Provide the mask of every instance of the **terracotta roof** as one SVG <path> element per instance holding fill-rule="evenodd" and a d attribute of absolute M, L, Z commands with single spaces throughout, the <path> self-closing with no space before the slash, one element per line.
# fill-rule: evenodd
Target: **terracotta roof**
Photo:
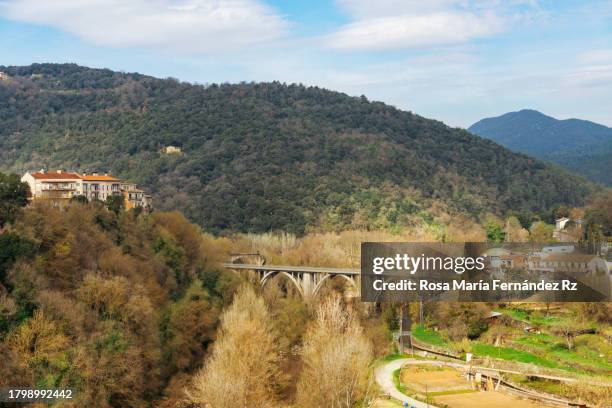
<path fill-rule="evenodd" d="M 572 253 L 555 253 L 547 256 L 543 258 L 544 261 L 567 262 L 588 262 L 597 257 L 598 256 L 594 254 Z"/>
<path fill-rule="evenodd" d="M 58 172 L 43 173 L 41 172 L 30 173 L 36 179 L 60 180 L 73 179 L 81 179 L 81 176 L 75 173 L 65 172 L 58 173 Z"/>
<path fill-rule="evenodd" d="M 527 255 L 523 254 L 508 254 L 506 255 L 502 255 L 501 254 L 500 259 L 509 260 L 521 260 L 527 258 Z"/>
<path fill-rule="evenodd" d="M 80 177 L 84 180 L 89 181 L 114 181 L 119 182 L 120 180 L 111 176 L 105 175 L 83 175 Z"/>

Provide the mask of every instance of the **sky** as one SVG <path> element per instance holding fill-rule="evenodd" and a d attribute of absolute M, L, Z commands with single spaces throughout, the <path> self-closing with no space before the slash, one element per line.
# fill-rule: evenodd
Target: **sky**
<path fill-rule="evenodd" d="M 612 1 L 524 0 L 314 0 L 0 0 L 0 65 L 25 65 L 37 62 L 72 62 L 83 65 L 178 79 L 201 84 L 249 81 L 277 81 L 319 86 L 357 96 L 363 95 L 457 127 L 467 127 L 480 119 L 526 108 L 535 109 L 561 119 L 576 117 L 612 126 Z"/>

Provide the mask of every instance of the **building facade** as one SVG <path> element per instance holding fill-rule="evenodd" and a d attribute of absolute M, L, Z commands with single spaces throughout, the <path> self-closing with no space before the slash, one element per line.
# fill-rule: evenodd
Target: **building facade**
<path fill-rule="evenodd" d="M 122 181 L 107 174 L 101 175 L 94 173 L 92 174 L 85 174 L 81 175 L 83 182 L 83 190 L 82 194 L 89 200 L 96 199 L 104 201 L 111 195 L 122 195 L 121 188 Z"/>
<path fill-rule="evenodd" d="M 109 196 L 123 196 L 126 209 L 141 208 L 147 210 L 152 209 L 152 197 L 132 183 L 125 182 L 108 174 L 64 172 L 60 170 L 53 172 L 40 171 L 36 172 L 28 172 L 23 175 L 21 180 L 29 185 L 31 194 L 30 200 L 48 200 L 59 206 L 73 198 L 79 196 L 85 197 L 88 201 L 95 200 L 106 201 Z"/>
<path fill-rule="evenodd" d="M 58 171 L 54 173 L 46 173 L 42 171 L 38 172 L 26 173 L 21 179 L 22 182 L 26 182 L 29 186 L 32 199 L 54 199 L 59 200 L 64 199 L 68 199 L 81 194 L 83 189 L 81 176 L 76 173 Z"/>

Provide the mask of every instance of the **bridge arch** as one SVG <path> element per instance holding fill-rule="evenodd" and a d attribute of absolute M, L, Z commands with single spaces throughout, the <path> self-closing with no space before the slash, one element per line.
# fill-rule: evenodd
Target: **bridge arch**
<path fill-rule="evenodd" d="M 232 262 L 223 264 L 225 268 L 232 270 L 236 272 L 243 271 L 253 277 L 257 275 L 260 286 L 264 287 L 274 278 L 280 276 L 289 280 L 295 287 L 304 300 L 308 301 L 316 297 L 323 287 L 325 283 L 338 277 L 348 283 L 350 288 L 359 293 L 359 280 L 360 270 L 351 269 L 301 266 L 264 265 L 260 264 L 244 264 Z M 231 259 L 234 261 L 242 260 L 243 258 Z"/>
<path fill-rule="evenodd" d="M 303 297 L 304 295 L 303 289 L 301 283 L 296 278 L 293 274 L 283 271 L 268 271 L 263 274 L 260 280 L 260 284 L 263 290 L 269 282 L 279 277 L 283 277 L 288 279 L 288 281 L 292 283 L 296 289 L 299 294 Z"/>
<path fill-rule="evenodd" d="M 354 277 L 341 274 L 326 274 L 318 281 L 313 291 L 313 298 L 317 296 L 320 293 L 326 282 L 330 282 L 338 278 L 345 281 L 353 290 L 358 291 L 358 287 Z"/>

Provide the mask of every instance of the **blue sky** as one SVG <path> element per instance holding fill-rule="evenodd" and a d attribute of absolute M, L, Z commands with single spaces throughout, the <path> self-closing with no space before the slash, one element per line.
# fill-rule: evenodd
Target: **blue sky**
<path fill-rule="evenodd" d="M 612 1 L 464 0 L 315 0 L 311 1 L 247 0 L 0 0 L 0 65 L 23 65 L 35 62 L 75 62 L 83 65 L 130 71 L 200 83 L 276 80 L 316 85 L 385 102 L 457 126 L 465 127 L 482 118 L 524 108 L 533 108 L 559 118 L 577 117 L 612 125 Z"/>

